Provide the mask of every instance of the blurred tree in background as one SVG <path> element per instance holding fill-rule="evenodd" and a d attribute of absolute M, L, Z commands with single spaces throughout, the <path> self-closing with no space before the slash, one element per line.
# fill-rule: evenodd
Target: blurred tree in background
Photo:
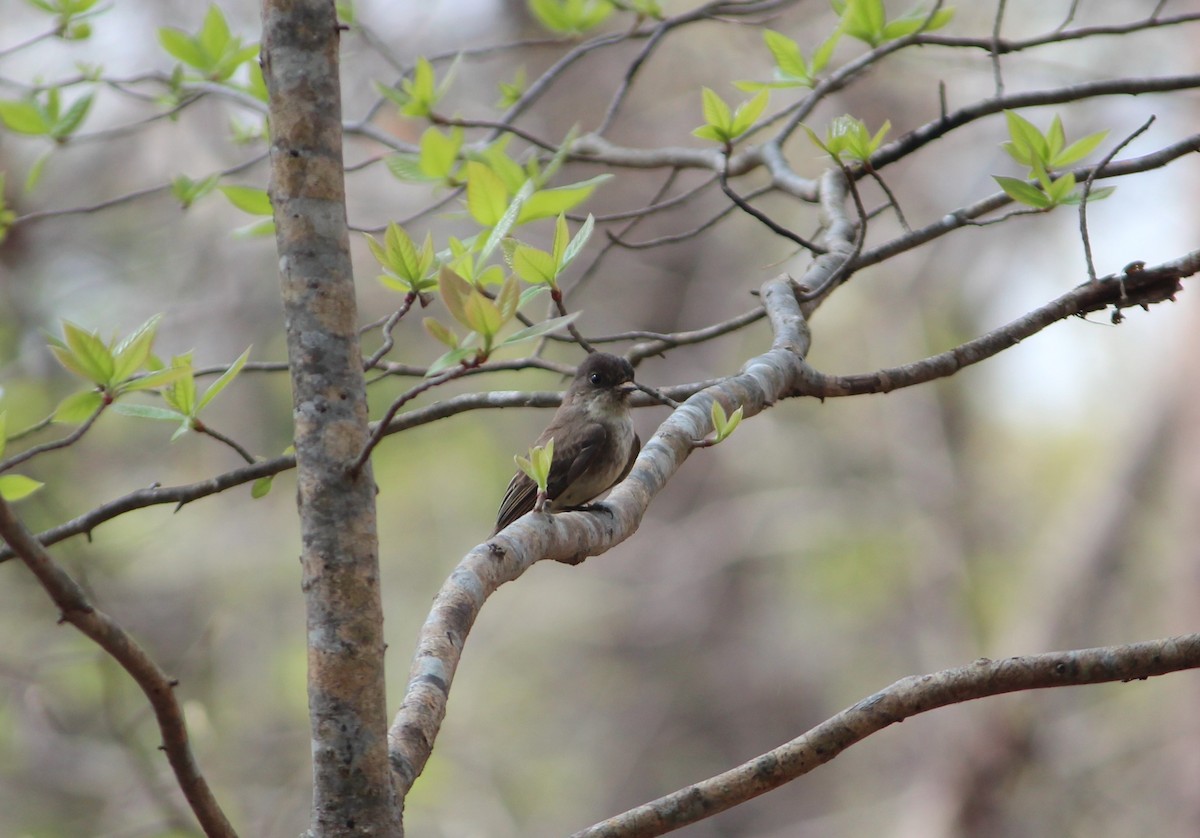
<path fill-rule="evenodd" d="M 365 712 L 371 731 L 392 725 L 391 758 L 409 835 L 516 836 L 570 833 L 756 758 L 905 676 L 1011 657 L 1194 633 L 1200 604 L 1197 307 L 1162 304 L 1199 269 L 1196 2 L 900 4 L 847 0 L 346 3 L 305 5 L 10 0 L 0 32 L 0 385 L 6 435 L 0 490 L 66 577 L 6 552 L 0 575 L 0 836 L 193 836 L 204 802 L 177 741 L 160 753 L 170 698 L 150 703 L 121 669 L 142 660 L 115 641 L 126 632 L 146 649 L 143 686 L 166 673 L 212 799 L 243 836 L 374 834 L 370 821 L 324 827 L 316 813 L 332 790 L 310 757 L 308 691 L 340 686 L 310 666 L 342 635 L 314 617 L 313 534 L 364 537 L 363 590 L 382 603 L 383 646 L 334 643 L 348 667 L 386 664 L 387 713 Z M 876 729 L 934 703 L 866 702 L 823 742 L 820 771 L 683 829 L 688 836 L 1195 835 L 1200 828 L 1199 682 L 1193 675 L 985 699 L 918 715 L 841 754 L 874 709 Z M 635 416 L 647 453 L 613 497 L 613 515 L 532 516 L 487 541 L 505 482 L 547 417 L 518 407 L 548 408 L 588 346 L 627 355 L 649 388 Z M 289 387 L 332 357 L 297 338 L 296 311 L 322 319 L 332 341 L 352 358 L 374 425 L 306 424 L 305 403 L 289 414 Z M 1002 690 L 1135 677 L 1200 664 L 1195 640 L 1076 659 L 1040 682 L 1036 660 Z M 302 542 L 294 508 L 317 481 L 349 480 L 367 504 L 378 486 L 378 574 L 368 527 L 306 513 Z M 310 232 L 332 249 L 319 268 L 356 290 L 358 316 L 331 284 L 308 309 L 287 287 Z M 108 650 L 55 621 L 47 591 L 84 598 L 114 620 L 57 603 Z M 718 447 L 701 447 L 714 400 L 747 417 Z M 314 712 L 313 727 L 369 765 L 384 743 L 324 729 Z M 344 452 L 334 465 L 306 470 L 305 435 Z M 576 568 L 546 561 L 483 602 L 484 594 L 540 559 L 602 555 Z M 335 74 L 306 75 L 291 61 L 308 46 Z M 339 156 L 310 150 L 344 148 L 346 236 L 341 225 Z M 334 90 L 340 36 L 341 114 L 315 94 Z M 591 834 L 659 834 L 618 825 Z M 764 783 L 784 768 L 751 763 Z"/>

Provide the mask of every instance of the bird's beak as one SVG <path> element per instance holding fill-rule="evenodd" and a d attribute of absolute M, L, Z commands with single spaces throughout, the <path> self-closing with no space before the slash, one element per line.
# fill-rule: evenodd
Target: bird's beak
<path fill-rule="evenodd" d="M 630 381 L 619 384 L 615 389 L 620 393 L 627 395 L 639 390 L 640 388 L 635 382 Z"/>

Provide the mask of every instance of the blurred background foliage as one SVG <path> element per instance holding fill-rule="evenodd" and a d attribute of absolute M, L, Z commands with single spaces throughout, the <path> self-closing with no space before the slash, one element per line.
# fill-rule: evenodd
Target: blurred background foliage
<path fill-rule="evenodd" d="M 1071 320 L 949 380 L 884 396 L 784 403 L 746 423 L 722 446 L 697 453 L 655 503 L 636 537 L 578 568 L 541 565 L 489 601 L 468 643 L 438 747 L 407 806 L 410 835 L 464 838 L 562 834 L 729 767 L 787 739 L 902 676 L 995 657 L 1193 632 L 1200 607 L 1199 310 L 1188 292 L 1179 301 L 1121 323 Z M 687 836 L 1063 836 L 1194 835 L 1200 832 L 1200 681 L 1191 672 L 1143 683 L 1009 696 L 940 711 L 881 733 L 789 787 L 684 831 Z M 307 824 L 308 770 L 304 631 L 291 474 L 282 475 L 267 498 L 251 502 L 247 486 L 185 506 L 131 512 L 53 551 L 179 680 L 199 760 L 244 836 L 295 836 Z M 19 224 L 0 247 L 0 383 L 11 429 L 34 423 L 77 386 L 44 348 L 63 317 L 110 336 L 163 312 L 158 353 L 195 352 L 197 366 L 230 362 L 253 343 L 253 361 L 284 359 L 273 240 L 230 235 L 250 220 L 214 193 L 184 212 L 167 195 Z M 42 838 L 191 835 L 194 828 L 165 764 L 145 701 L 103 654 L 66 627 L 21 565 L 0 567 L 0 835 Z M 1065 211 L 957 233 L 858 274 L 817 313 L 811 362 L 826 373 L 862 372 L 922 358 L 1004 323 L 1087 278 L 1074 212 Z M 547 415 L 519 410 L 474 412 L 388 438 L 375 454 L 392 704 L 403 694 L 412 640 L 433 594 L 461 554 L 486 536 L 517 453 L 537 434 Z M 31 194 L 19 186 L 44 145 L 0 131 L 0 164 L 16 214 L 86 206 L 187 174 L 195 179 L 262 154 L 264 145 L 232 142 L 229 118 L 251 127 L 259 117 L 215 99 L 111 137 L 105 132 L 154 115 L 156 107 L 101 87 L 79 138 L 56 150 Z M 584 333 L 697 328 L 749 308 L 763 278 L 807 263 L 757 223 L 737 213 L 706 234 L 671 247 L 615 251 L 571 300 Z M 30 528 L 41 530 L 141 486 L 193 482 L 239 465 L 232 451 L 192 434 L 170 444 L 171 426 L 108 414 L 79 446 L 38 458 L 25 470 L 48 485 L 19 508 Z M 708 23 L 668 40 L 640 76 L 609 139 L 630 146 L 697 145 L 701 84 L 731 96 L 730 79 L 767 77 L 770 63 L 758 28 Z M 129 0 L 98 16 L 87 41 L 47 41 L 0 59 L 0 97 L 17 99 L 31 82 L 71 77 L 77 60 L 102 65 L 108 78 L 171 70 L 155 28 L 196 29 L 205 10 L 193 3 Z M 1099 273 L 1174 258 L 1195 247 L 1200 169 L 1193 158 L 1127 180 L 1089 215 Z M 991 94 L 988 55 L 928 48 L 902 52 L 867 80 L 836 95 L 807 122 L 818 129 L 843 111 L 900 134 L 936 116 L 939 80 L 954 107 Z M 980 121 L 884 173 L 914 225 L 996 191 L 991 174 L 1013 174 L 1002 116 Z M 501 0 L 403 4 L 361 0 L 357 15 L 399 59 L 541 35 L 521 3 Z M 1009 91 L 1112 77 L 1197 72 L 1193 27 L 1069 43 L 1004 61 Z M 1155 113 L 1159 122 L 1125 152 L 1141 155 L 1200 128 L 1196 93 L 1097 99 L 1058 108 L 1072 137 L 1109 127 L 1117 139 Z M 290 403 L 285 374 L 247 371 L 210 409 L 209 422 L 256 453 L 273 457 L 289 444 Z M 589 56 L 521 124 L 551 139 L 596 119 L 639 45 L 629 44 Z M 386 175 L 377 143 L 346 139 L 350 223 L 372 230 L 428 205 L 432 192 Z M 764 323 L 714 342 L 645 361 L 638 379 L 655 386 L 729 374 L 770 342 Z M 464 62 L 445 109 L 478 115 L 522 64 L 532 79 L 566 48 L 555 44 Z M 359 35 L 343 36 L 345 116 L 359 119 L 397 74 Z M 599 189 L 585 209 L 598 215 L 644 205 L 660 180 L 631 169 Z M 373 280 L 378 268 L 360 239 L 353 243 L 363 322 L 385 316 L 400 300 Z M 768 25 L 812 45 L 833 26 L 827 3 L 802 1 Z M 1072 3 L 1008 2 L 1006 36 L 1051 30 Z M 460 380 L 418 403 L 477 388 L 559 388 L 551 373 L 531 371 Z M 724 204 L 712 195 L 644 222 L 637 241 L 689 228 Z M 0 49 L 46 29 L 47 15 L 7 0 Z M 398 331 L 394 360 L 426 365 L 441 353 L 409 317 Z M 1073 26 L 1136 19 L 1155 3 L 1080 3 Z M 989 34 L 995 4 L 960 3 L 949 34 Z M 227 0 L 221 6 L 246 42 L 257 39 L 257 4 Z M 380 129 L 414 142 L 425 126 L 385 107 L 375 121 Z M 775 196 L 763 208 L 797 230 L 816 223 L 808 210 Z M 439 214 L 409 228 L 415 236 L 463 231 L 463 220 Z M 390 377 L 372 387 L 374 416 L 412 381 Z M 826 165 L 800 138 L 788 158 L 806 176 Z M 224 182 L 265 187 L 263 160 Z M 648 407 L 636 417 L 644 440 L 666 412 Z M 552 358 L 574 364 L 578 350 L 554 344 Z M 1200 10 L 1196 3 L 1171 2 L 1170 13 Z M 1051 109 L 1025 112 L 1044 127 Z"/>

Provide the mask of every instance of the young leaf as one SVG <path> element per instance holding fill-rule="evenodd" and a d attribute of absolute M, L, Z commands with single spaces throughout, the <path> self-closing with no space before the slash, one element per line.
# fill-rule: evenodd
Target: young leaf
<path fill-rule="evenodd" d="M 556 284 L 557 274 L 554 257 L 544 251 L 525 245 L 518 245 L 514 248 L 511 258 L 512 268 L 520 278 L 531 284 L 544 284 L 552 287 Z"/>
<path fill-rule="evenodd" d="M 590 213 L 585 220 L 574 237 L 564 249 L 558 263 L 560 272 L 564 269 L 576 258 L 592 235 L 595 224 L 594 218 Z"/>
<path fill-rule="evenodd" d="M 1089 135 L 1074 142 L 1056 154 L 1050 162 L 1051 167 L 1060 168 L 1070 165 L 1090 155 L 1106 137 L 1109 133 L 1106 129 Z"/>
<path fill-rule="evenodd" d="M 143 367 L 150 355 L 158 323 L 162 315 L 155 315 L 118 343 L 112 351 L 114 362 L 113 381 L 123 382 Z"/>
<path fill-rule="evenodd" d="M 555 331 L 574 321 L 581 313 L 577 311 L 564 316 L 552 318 L 522 329 L 512 334 L 502 341 L 501 346 L 508 346 L 538 337 Z"/>
<path fill-rule="evenodd" d="M 251 215 L 271 216 L 274 212 L 266 190 L 242 186 L 220 186 L 219 189 L 234 206 Z"/>
<path fill-rule="evenodd" d="M 19 133 L 31 135 L 48 135 L 51 127 L 42 114 L 39 108 L 30 102 L 15 100 L 0 100 L 0 119 L 9 130 Z"/>
<path fill-rule="evenodd" d="M 63 321 L 64 336 L 71 355 L 77 364 L 79 370 L 83 370 L 83 375 L 101 386 L 107 386 L 113 382 L 114 360 L 110 351 L 95 333 L 91 333 L 68 321 Z"/>
<path fill-rule="evenodd" d="M 257 479 L 252 485 L 251 494 L 252 499 L 260 499 L 269 493 L 273 484 L 273 476 L 268 476 Z"/>
<path fill-rule="evenodd" d="M 493 227 L 500 221 L 508 205 L 508 192 L 499 176 L 488 165 L 470 160 L 467 164 L 467 209 L 478 224 L 485 227 Z"/>
<path fill-rule="evenodd" d="M 56 407 L 53 417 L 54 422 L 62 424 L 82 424 L 104 405 L 104 399 L 101 393 L 93 389 L 78 392 L 67 397 Z"/>
<path fill-rule="evenodd" d="M 706 124 L 715 129 L 724 136 L 731 137 L 732 116 L 729 106 L 716 92 L 707 87 L 702 87 L 702 111 Z"/>
<path fill-rule="evenodd" d="M 440 342 L 446 345 L 451 349 L 456 349 L 459 345 L 458 339 L 451 330 L 434 318 L 430 317 L 426 317 L 423 321 L 424 327 L 429 334 Z"/>
<path fill-rule="evenodd" d="M 524 203 L 516 222 L 519 225 L 544 218 L 553 217 L 570 210 L 587 200 L 598 185 L 610 179 L 612 174 L 601 174 L 583 181 L 555 188 L 539 190 L 532 193 Z"/>
<path fill-rule="evenodd" d="M 26 476 L 18 474 L 5 474 L 0 476 L 0 495 L 5 501 L 12 502 L 18 501 L 30 495 L 40 489 L 44 484 Z"/>
<path fill-rule="evenodd" d="M 252 347 L 248 347 L 218 379 L 210 385 L 199 401 L 196 408 L 197 414 L 201 411 L 231 383 L 245 365 Z"/>
<path fill-rule="evenodd" d="M 112 409 L 119 414 L 133 417 L 164 421 L 179 422 L 188 422 L 188 417 L 175 410 L 152 405 L 119 402 L 114 404 Z"/>
<path fill-rule="evenodd" d="M 1005 193 L 1018 202 L 1039 209 L 1047 209 L 1053 205 L 1052 201 L 1036 187 L 1023 180 L 1016 178 L 1000 176 L 993 176 L 994 180 L 998 183 Z"/>

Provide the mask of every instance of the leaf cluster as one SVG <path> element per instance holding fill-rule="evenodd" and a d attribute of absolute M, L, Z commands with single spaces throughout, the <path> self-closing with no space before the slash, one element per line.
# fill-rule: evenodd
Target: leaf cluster
<path fill-rule="evenodd" d="M 222 11 L 215 5 L 210 5 L 200 29 L 195 35 L 173 27 L 163 27 L 158 30 L 159 42 L 170 55 L 199 73 L 205 79 L 219 83 L 227 81 L 239 67 L 255 58 L 260 50 L 257 43 L 243 45 L 241 38 L 232 34 Z"/>
<path fill-rule="evenodd" d="M 528 458 L 517 455 L 514 459 L 519 469 L 535 482 L 538 488 L 539 494 L 547 493 L 548 480 L 553 459 L 554 449 L 554 440 L 552 436 L 544 446 L 536 446 L 530 449 Z"/>
<path fill-rule="evenodd" d="M 888 19 L 883 0 L 831 0 L 831 6 L 840 17 L 838 30 L 873 47 L 923 31 L 933 31 L 947 25 L 953 17 L 954 9 L 950 7 L 939 10 L 931 16 L 928 12 L 919 7 L 915 7 L 897 18 Z"/>
<path fill-rule="evenodd" d="M 702 90 L 702 105 L 705 125 L 693 130 L 692 134 L 700 138 L 716 141 L 728 147 L 738 138 L 753 126 L 768 104 L 769 93 L 768 89 L 761 89 L 750 99 L 740 104 L 734 110 L 712 89 L 705 86 Z"/>
<path fill-rule="evenodd" d="M 823 139 L 807 126 L 803 126 L 810 138 L 814 143 L 840 162 L 848 159 L 866 163 L 874 152 L 878 150 L 891 127 L 891 121 L 887 121 L 872 135 L 863 121 L 849 115 L 842 115 L 832 120 Z"/>
<path fill-rule="evenodd" d="M 1056 113 L 1049 128 L 1044 134 L 1031 122 L 1014 111 L 1004 111 L 1010 137 L 1002 146 L 1015 161 L 1029 169 L 1029 176 L 1034 182 L 1006 176 L 994 176 L 995 181 L 1013 200 L 1039 210 L 1049 210 L 1061 204 L 1078 204 L 1082 199 L 1082 190 L 1078 189 L 1074 173 L 1066 172 L 1056 177 L 1052 176 L 1052 172 L 1077 162 L 1092 153 L 1108 134 L 1107 130 L 1095 132 L 1068 145 L 1061 119 Z M 1100 200 L 1112 194 L 1113 186 L 1090 191 L 1089 200 Z"/>
<path fill-rule="evenodd" d="M 527 0 L 527 7 L 535 19 L 547 30 L 560 34 L 570 36 L 581 35 L 603 23 L 615 10 L 614 4 L 608 0 Z M 644 4 L 648 10 L 655 8 L 656 4 Z"/>

